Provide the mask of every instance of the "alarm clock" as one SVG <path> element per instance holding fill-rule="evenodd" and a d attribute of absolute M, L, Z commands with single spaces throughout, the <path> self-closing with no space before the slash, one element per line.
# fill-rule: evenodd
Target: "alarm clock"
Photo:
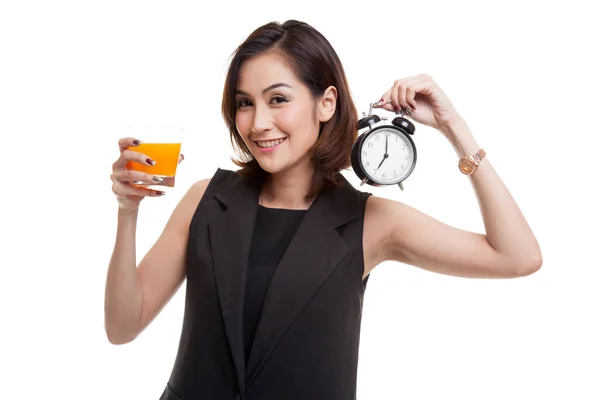
<path fill-rule="evenodd" d="M 390 124 L 386 122 L 387 118 L 372 114 L 373 108 L 377 103 L 371 103 L 368 116 L 363 111 L 363 117 L 357 121 L 357 131 L 367 130 L 360 134 L 353 145 L 351 155 L 351 163 L 354 171 L 361 181 L 360 185 L 367 184 L 375 187 L 397 185 L 404 191 L 403 183 L 410 175 L 415 168 L 417 157 L 416 147 L 411 137 L 415 131 L 415 127 L 413 123 L 404 117 L 404 112 L 410 115 L 410 110 L 401 109 L 400 116 L 394 118 Z"/>

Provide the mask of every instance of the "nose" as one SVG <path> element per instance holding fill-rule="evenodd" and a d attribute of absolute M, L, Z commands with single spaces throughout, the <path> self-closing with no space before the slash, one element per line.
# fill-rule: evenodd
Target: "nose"
<path fill-rule="evenodd" d="M 260 133 L 272 129 L 272 117 L 268 107 L 257 105 L 255 109 L 254 115 L 251 128 L 251 133 Z"/>

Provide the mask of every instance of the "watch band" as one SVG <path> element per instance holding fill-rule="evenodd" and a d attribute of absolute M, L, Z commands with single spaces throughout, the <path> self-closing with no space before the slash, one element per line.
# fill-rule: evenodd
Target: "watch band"
<path fill-rule="evenodd" d="M 476 162 L 474 163 L 479 164 L 481 160 L 485 157 L 486 153 L 482 148 L 472 156 L 472 159 Z"/>

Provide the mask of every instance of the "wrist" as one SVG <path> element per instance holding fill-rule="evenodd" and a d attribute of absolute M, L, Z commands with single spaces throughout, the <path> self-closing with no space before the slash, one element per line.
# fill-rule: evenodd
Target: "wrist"
<path fill-rule="evenodd" d="M 470 156 L 476 153 L 480 148 L 480 147 L 472 134 L 465 120 L 460 120 L 445 127 L 442 131 L 448 139 L 453 147 L 458 157 Z"/>
<path fill-rule="evenodd" d="M 121 218 L 133 218 L 137 217 L 139 209 L 139 207 L 129 208 L 125 208 L 119 207 L 118 212 L 118 217 Z"/>
<path fill-rule="evenodd" d="M 119 211 L 130 212 L 136 212 L 136 214 L 141 202 L 141 199 L 133 199 L 129 196 L 125 195 L 127 196 L 116 196 L 117 204 L 118 202 Z"/>

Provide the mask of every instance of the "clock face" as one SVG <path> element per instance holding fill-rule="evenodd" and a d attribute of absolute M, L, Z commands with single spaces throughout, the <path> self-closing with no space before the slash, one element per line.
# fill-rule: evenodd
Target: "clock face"
<path fill-rule="evenodd" d="M 385 128 L 379 129 L 370 134 L 363 142 L 361 150 L 361 163 L 365 172 L 369 178 L 378 183 L 383 184 L 391 184 L 396 183 L 404 179 L 412 171 L 415 155 L 413 144 L 406 136 L 394 129 Z"/>

